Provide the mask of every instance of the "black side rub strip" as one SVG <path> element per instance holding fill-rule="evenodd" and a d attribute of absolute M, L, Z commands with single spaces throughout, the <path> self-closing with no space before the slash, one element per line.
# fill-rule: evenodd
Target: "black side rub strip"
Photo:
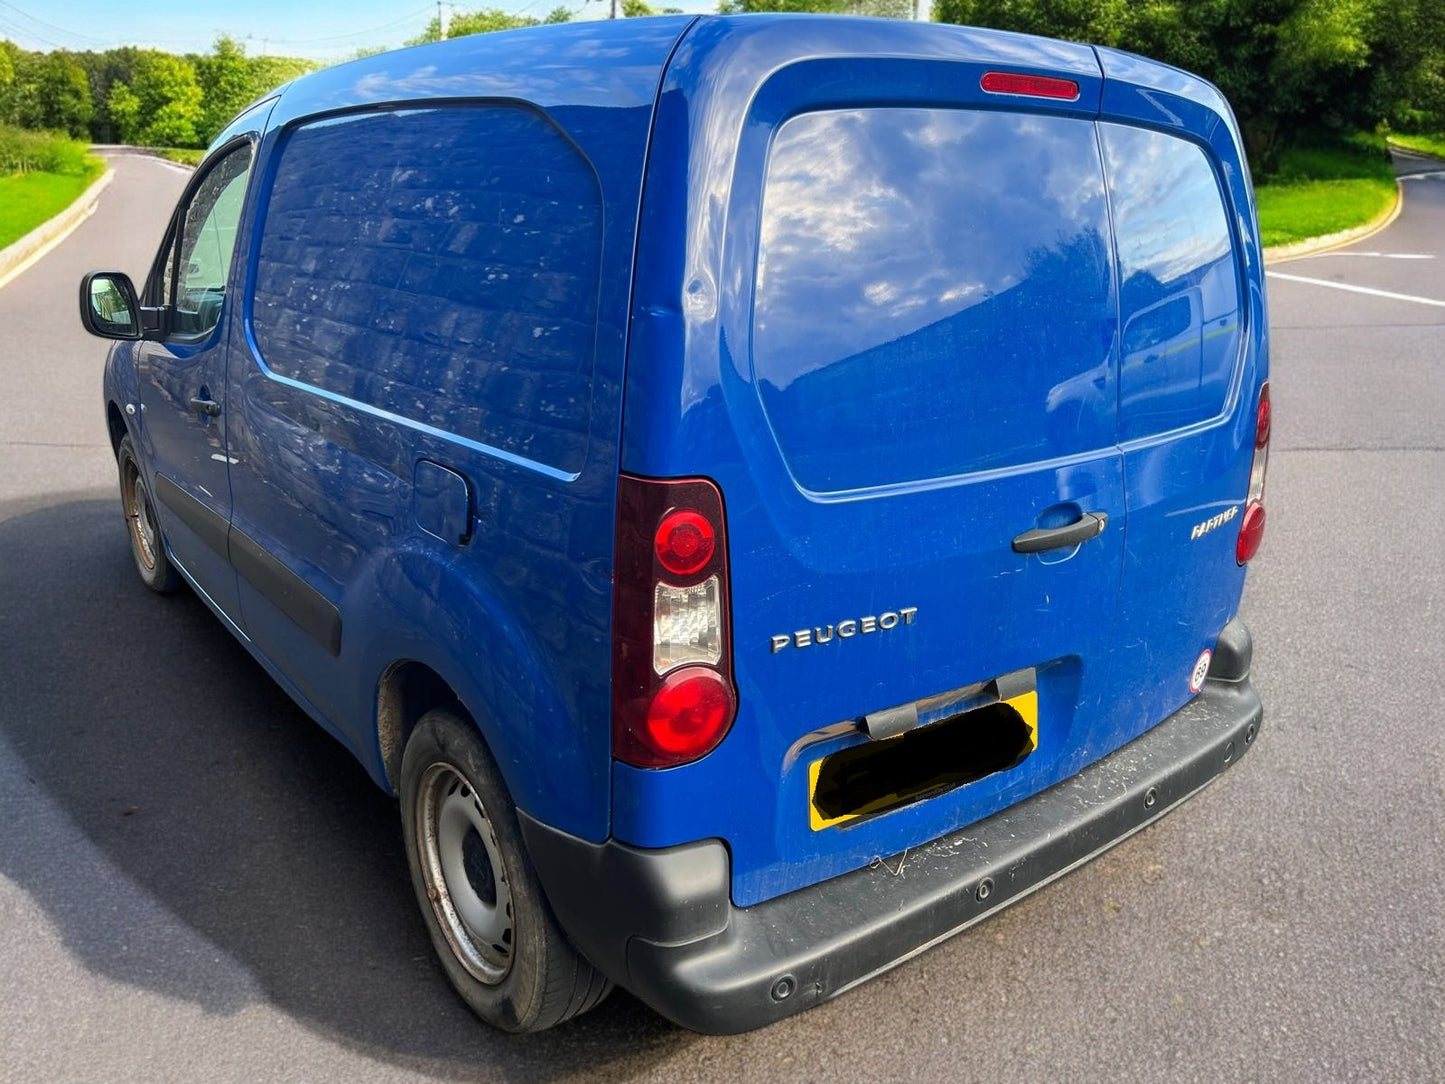
<path fill-rule="evenodd" d="M 173 513 L 212 550 L 224 559 L 228 559 L 227 536 L 230 528 L 228 520 L 188 493 L 159 472 L 155 477 L 154 489 L 156 498 Z"/>
<path fill-rule="evenodd" d="M 340 654 L 342 623 L 339 611 L 331 602 L 240 530 L 232 527 L 230 531 L 230 559 L 237 571 L 293 622 L 314 639 L 332 656 Z"/>
<path fill-rule="evenodd" d="M 333 657 L 340 653 L 342 622 L 337 607 L 243 532 L 230 525 L 227 520 L 164 476 L 157 473 L 154 488 L 156 497 L 211 549 L 232 564 L 236 571 L 302 630 L 312 637 Z"/>

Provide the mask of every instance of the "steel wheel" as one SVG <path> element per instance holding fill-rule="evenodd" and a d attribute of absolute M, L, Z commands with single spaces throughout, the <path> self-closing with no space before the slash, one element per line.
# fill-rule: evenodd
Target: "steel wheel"
<path fill-rule="evenodd" d="M 456 957 L 474 978 L 488 985 L 499 985 L 511 970 L 515 935 L 512 898 L 505 864 L 492 822 L 474 786 L 450 764 L 436 762 L 425 771 L 416 794 L 416 846 L 427 893 L 438 922 Z"/>

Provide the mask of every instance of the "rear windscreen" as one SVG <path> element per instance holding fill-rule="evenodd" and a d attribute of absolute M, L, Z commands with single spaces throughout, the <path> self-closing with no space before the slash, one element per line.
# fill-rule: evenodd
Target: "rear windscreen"
<path fill-rule="evenodd" d="M 768 421 L 796 483 L 810 492 L 836 492 L 1014 466 L 1113 447 L 1117 438 L 1117 389 L 1111 360 L 1116 324 L 1102 163 L 1094 123 L 1073 118 L 935 108 L 872 108 L 803 113 L 780 126 L 770 151 L 763 194 L 752 330 L 752 368 Z"/>

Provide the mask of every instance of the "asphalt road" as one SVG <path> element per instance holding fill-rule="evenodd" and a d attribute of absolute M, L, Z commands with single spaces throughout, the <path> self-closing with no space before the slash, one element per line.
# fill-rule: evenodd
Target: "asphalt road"
<path fill-rule="evenodd" d="M 1388 231 L 1341 253 L 1290 262 L 1271 281 L 1275 429 L 1269 485 L 1270 528 L 1245 598 L 1268 721 L 1252 754 L 1202 795 L 1101 859 L 965 935 L 822 1008 L 753 1034 L 718 1040 L 677 1030 L 621 992 L 582 1020 L 540 1037 L 506 1038 L 477 1025 L 449 992 L 414 911 L 394 804 L 279 692 L 193 596 L 151 597 L 131 570 L 98 394 L 104 346 L 78 329 L 75 283 L 86 268 L 145 270 L 184 174 L 153 160 L 126 156 L 93 218 L 0 294 L 0 932 L 0 1079 L 17 1081 L 740 1080 L 1216 1081 L 1445 1080 L 1445 696 L 1445 176 L 1408 180 L 1405 213 Z"/>

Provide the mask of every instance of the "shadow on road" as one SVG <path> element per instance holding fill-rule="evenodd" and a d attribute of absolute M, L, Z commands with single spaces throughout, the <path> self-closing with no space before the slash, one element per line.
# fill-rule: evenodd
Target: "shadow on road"
<path fill-rule="evenodd" d="M 359 765 L 290 701 L 189 590 L 165 599 L 146 592 L 132 569 L 116 498 L 90 493 L 44 509 L 0 508 L 0 642 L 12 680 L 0 712 L 0 737 L 17 751 L 30 780 L 84 837 L 58 849 L 14 832 L 0 835 L 0 870 L 42 907 L 74 955 L 95 973 L 228 1015 L 261 998 L 342 1045 L 436 1075 L 531 1080 L 599 1070 L 624 1056 L 634 1071 L 695 1041 L 619 991 L 596 1012 L 544 1036 L 512 1038 L 488 1031 L 455 999 L 436 963 L 411 894 L 395 802 L 376 789 Z M 139 889 L 131 903 L 103 887 L 117 878 L 106 862 Z"/>

